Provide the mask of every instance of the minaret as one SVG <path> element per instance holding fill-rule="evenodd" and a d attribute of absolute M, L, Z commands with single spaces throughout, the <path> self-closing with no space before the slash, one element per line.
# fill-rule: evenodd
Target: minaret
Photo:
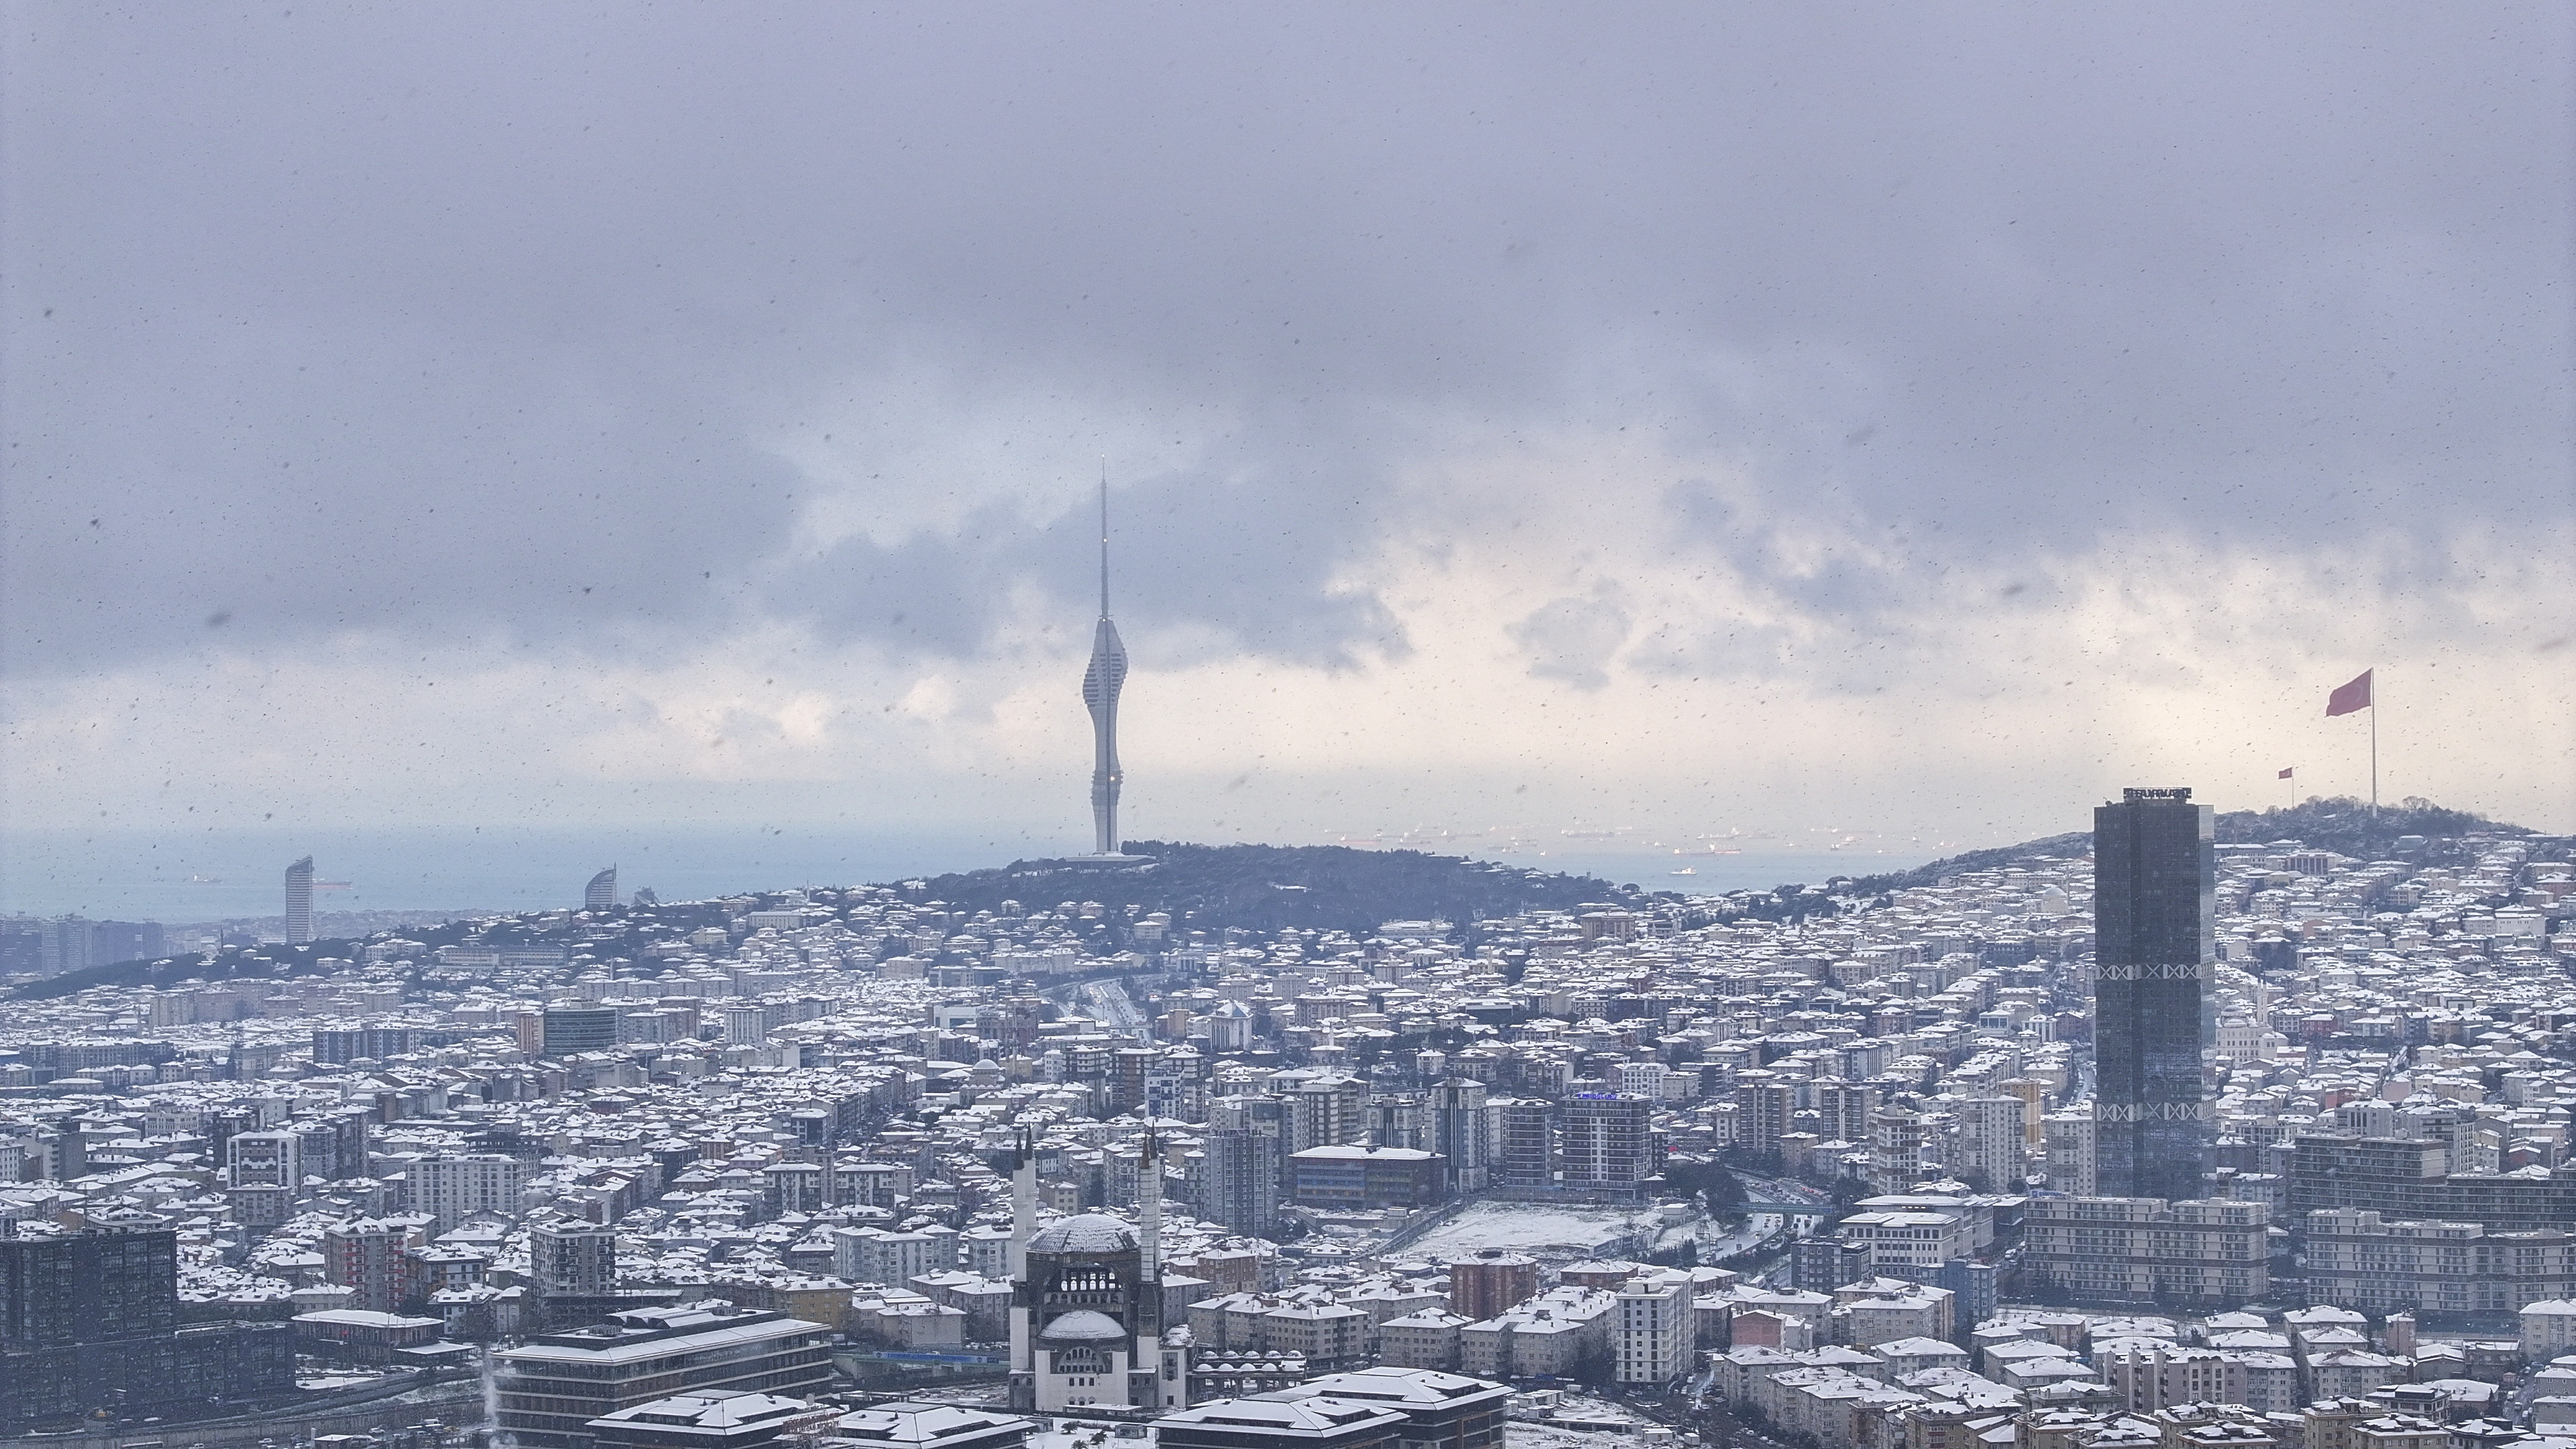
<path fill-rule="evenodd" d="M 1007 1265 L 1013 1291 L 1008 1323 L 1011 1391 L 1013 1405 L 1034 1404 L 1034 1332 L 1026 1255 L 1036 1224 L 1036 1151 L 1033 1129 L 1022 1125 L 1017 1131 L 1012 1172 L 1012 1237 Z"/>
<path fill-rule="evenodd" d="M 1127 656 L 1110 615 L 1109 597 L 1107 493 L 1104 467 L 1100 490 L 1101 541 L 1100 608 L 1093 648 L 1083 682 L 1083 696 L 1093 722 L 1095 737 L 1095 766 L 1091 794 L 1095 825 L 1096 855 L 1115 856 L 1121 852 L 1116 812 L 1123 778 L 1117 750 L 1117 704 L 1128 670 Z"/>
<path fill-rule="evenodd" d="M 1165 1165 L 1158 1131 L 1149 1120 L 1141 1151 L 1138 1200 L 1139 1290 L 1136 1348 L 1131 1365 L 1137 1381 L 1130 1400 L 1133 1408 L 1166 1409 L 1186 1406 L 1186 1392 L 1177 1373 L 1168 1383 L 1163 1376 L 1162 1319 L 1162 1288 L 1160 1282 L 1159 1241 Z"/>

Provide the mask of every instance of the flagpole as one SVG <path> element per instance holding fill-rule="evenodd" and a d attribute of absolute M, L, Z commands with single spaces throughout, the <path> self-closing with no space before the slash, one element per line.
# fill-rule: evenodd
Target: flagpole
<path fill-rule="evenodd" d="M 2375 670 L 2371 682 L 2371 728 L 2370 747 L 2371 795 L 2372 810 L 2375 818 L 2379 810 L 2377 783 L 2376 754 L 2376 732 L 2377 710 Z"/>

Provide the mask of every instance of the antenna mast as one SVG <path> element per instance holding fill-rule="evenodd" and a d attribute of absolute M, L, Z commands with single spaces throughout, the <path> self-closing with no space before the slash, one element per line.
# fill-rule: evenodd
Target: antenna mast
<path fill-rule="evenodd" d="M 1099 504 L 1101 527 L 1101 557 L 1100 572 L 1101 618 L 1109 617 L 1109 530 L 1106 485 L 1105 454 L 1102 459 L 1099 493 Z"/>

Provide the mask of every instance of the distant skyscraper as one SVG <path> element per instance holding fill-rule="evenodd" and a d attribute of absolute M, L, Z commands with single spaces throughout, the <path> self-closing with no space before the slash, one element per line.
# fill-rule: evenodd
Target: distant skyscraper
<path fill-rule="evenodd" d="M 310 942 L 313 938 L 312 915 L 312 897 L 315 869 L 312 857 L 306 856 L 289 866 L 285 873 L 285 940 L 291 944 Z"/>
<path fill-rule="evenodd" d="M 593 875 L 585 889 L 585 909 L 600 909 L 614 907 L 617 903 L 617 868 L 613 865 Z"/>
<path fill-rule="evenodd" d="M 1109 611 L 1108 526 L 1105 476 L 1100 493 L 1101 526 L 1100 613 L 1095 632 L 1094 646 L 1083 681 L 1083 696 L 1093 722 L 1095 737 L 1095 769 L 1091 788 L 1097 853 L 1106 856 L 1121 853 L 1117 814 L 1123 776 L 1117 750 L 1117 706 L 1129 664 Z"/>
<path fill-rule="evenodd" d="M 2202 1085 L 2202 1049 L 2208 1034 L 2206 981 L 2214 955 L 2215 891 L 2213 819 L 2209 806 L 2191 804 L 2189 789 L 2128 789 L 2121 802 L 2097 807 L 2095 833 L 2095 928 L 2096 1192 L 2103 1197 L 2200 1198 L 2213 1116 Z"/>

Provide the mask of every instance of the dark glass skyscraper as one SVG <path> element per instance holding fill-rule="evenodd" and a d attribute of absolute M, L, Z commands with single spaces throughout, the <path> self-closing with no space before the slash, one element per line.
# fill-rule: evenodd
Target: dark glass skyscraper
<path fill-rule="evenodd" d="M 2209 806 L 2191 804 L 2189 789 L 2128 789 L 2122 801 L 2097 808 L 2095 828 L 2095 1036 L 2098 1193 L 2103 1196 L 2187 1199 L 2201 1197 L 2213 1111 L 2203 1092 L 2202 1053 L 2209 1031 L 2207 980 L 2214 955 L 2215 882 L 2213 821 Z"/>

